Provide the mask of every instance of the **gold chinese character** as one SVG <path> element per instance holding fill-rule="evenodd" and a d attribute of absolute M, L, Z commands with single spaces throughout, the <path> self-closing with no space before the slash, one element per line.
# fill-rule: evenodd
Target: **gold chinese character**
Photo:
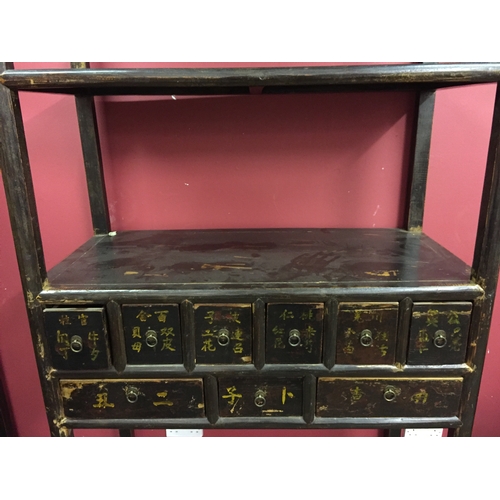
<path fill-rule="evenodd" d="M 99 336 L 97 332 L 93 331 L 91 332 L 89 332 L 88 337 L 89 342 L 91 342 L 94 346 L 95 348 L 96 343 L 99 339 Z"/>
<path fill-rule="evenodd" d="M 353 389 L 353 388 L 350 389 L 351 397 L 351 404 L 353 404 L 361 399 L 364 394 L 361 389 L 357 386 Z"/>
<path fill-rule="evenodd" d="M 275 326 L 272 331 L 275 335 L 284 335 L 284 328 L 280 328 L 276 326 Z"/>
<path fill-rule="evenodd" d="M 167 310 L 163 310 L 165 311 L 156 311 L 155 314 L 159 316 L 157 318 L 159 322 L 165 323 L 166 321 L 167 315 L 169 311 Z"/>
<path fill-rule="evenodd" d="M 141 338 L 140 327 L 138 326 L 134 326 L 132 330 L 132 338 Z"/>
<path fill-rule="evenodd" d="M 454 311 L 449 311 L 448 314 L 448 324 L 456 324 L 460 325 L 460 321 L 459 319 L 458 312 Z"/>
<path fill-rule="evenodd" d="M 59 329 L 57 332 L 57 343 L 67 345 L 69 345 L 68 336 L 68 334 L 64 333 L 62 333 Z"/>
<path fill-rule="evenodd" d="M 241 328 L 236 328 L 236 330 L 232 333 L 231 338 L 232 340 L 243 341 L 243 332 Z"/>
<path fill-rule="evenodd" d="M 419 351 L 421 355 L 423 352 L 428 350 L 427 344 L 429 341 L 429 336 L 426 329 L 420 329 L 419 332 L 416 343 L 416 347 Z"/>
<path fill-rule="evenodd" d="M 381 353 L 381 356 L 386 356 L 388 351 L 388 346 L 386 345 L 382 345 L 378 347 Z"/>
<path fill-rule="evenodd" d="M 346 345 L 344 346 L 343 351 L 346 354 L 351 354 L 354 352 L 354 348 L 352 342 L 353 341 L 348 341 Z"/>
<path fill-rule="evenodd" d="M 286 346 L 285 345 L 282 337 L 276 337 L 274 341 L 274 348 L 277 349 L 275 348 L 281 349 L 285 349 Z"/>
<path fill-rule="evenodd" d="M 354 321 L 360 322 L 363 321 L 361 316 L 363 311 L 357 310 L 355 310 L 354 313 Z"/>
<path fill-rule="evenodd" d="M 203 334 L 202 332 L 202 337 L 215 337 L 216 335 L 210 330 L 205 330 Z"/>
<path fill-rule="evenodd" d="M 300 319 L 304 321 L 308 320 L 312 320 L 313 318 L 313 310 L 309 309 L 308 311 L 302 313 Z"/>
<path fill-rule="evenodd" d="M 287 397 L 293 398 L 294 396 L 294 394 L 286 389 L 286 387 L 283 387 L 282 392 L 282 405 L 284 405 L 286 401 Z"/>
<path fill-rule="evenodd" d="M 142 322 L 146 322 L 149 317 L 152 315 L 143 310 L 141 310 L 136 317 L 138 319 Z"/>
<path fill-rule="evenodd" d="M 214 320 L 215 311 L 208 311 L 205 317 L 203 318 L 208 321 L 207 322 L 211 325 L 213 324 Z"/>
<path fill-rule="evenodd" d="M 243 343 L 237 342 L 233 348 L 233 352 L 237 354 L 239 354 L 243 353 L 243 349 L 242 344 Z"/>
<path fill-rule="evenodd" d="M 67 315 L 64 315 L 59 318 L 59 323 L 62 325 L 67 325 L 71 324 L 70 319 L 71 318 Z"/>
<path fill-rule="evenodd" d="M 452 336 L 451 343 L 450 347 L 453 351 L 458 352 L 461 350 L 462 342 L 460 332 L 460 328 L 456 328 L 453 333 Z"/>
<path fill-rule="evenodd" d="M 212 340 L 212 339 L 208 338 L 210 339 L 206 339 L 203 341 L 203 345 L 201 348 L 202 351 L 208 352 L 208 351 L 212 352 L 216 351 L 216 347 L 213 345 Z"/>
<path fill-rule="evenodd" d="M 411 396 L 411 400 L 416 404 L 426 404 L 428 397 L 428 393 L 424 390 L 426 389 L 420 389 L 418 393 L 416 393 Z"/>
<path fill-rule="evenodd" d="M 344 333 L 344 336 L 347 338 L 352 335 L 356 335 L 356 332 L 350 327 L 346 329 Z"/>
<path fill-rule="evenodd" d="M 241 324 L 241 322 L 239 319 L 239 313 L 237 312 L 228 312 L 230 313 L 226 314 L 226 319 L 228 319 L 230 321 L 237 322 L 235 323 Z"/>
<path fill-rule="evenodd" d="M 228 394 L 222 396 L 223 399 L 227 399 L 228 404 L 231 406 L 230 412 L 233 413 L 236 406 L 241 397 L 243 395 L 236 392 L 237 390 L 235 386 L 233 386 L 229 388 L 225 388 Z"/>
<path fill-rule="evenodd" d="M 79 315 L 78 318 L 80 320 L 81 324 L 81 326 L 86 326 L 87 324 L 88 315 L 86 315 L 82 313 L 82 314 Z"/>
<path fill-rule="evenodd" d="M 168 337 L 174 337 L 175 335 L 173 329 L 173 327 L 168 327 L 170 328 L 162 328 L 160 331 L 160 335 Z"/>
<path fill-rule="evenodd" d="M 161 351 L 165 350 L 169 350 L 170 351 L 175 352 L 175 348 L 172 345 L 173 339 L 168 337 L 166 338 L 164 338 L 163 341 Z"/>
<path fill-rule="evenodd" d="M 386 332 L 377 332 L 376 336 L 375 334 L 375 339 L 379 341 L 388 341 L 388 333 Z"/>
<path fill-rule="evenodd" d="M 438 310 L 433 310 L 429 309 L 427 312 L 427 316 L 426 323 L 427 326 L 433 326 L 437 327 L 438 325 L 438 314 L 439 314 Z"/>
<path fill-rule="evenodd" d="M 166 399 L 168 394 L 168 391 L 162 391 L 164 392 L 159 392 L 155 395 L 160 398 L 164 398 L 164 400 L 160 401 L 153 402 L 154 407 L 155 406 L 159 406 L 163 405 L 168 406 L 173 406 L 173 402 Z"/>
<path fill-rule="evenodd" d="M 96 360 L 100 351 L 95 348 L 93 348 L 91 352 L 91 360 L 94 361 Z"/>
<path fill-rule="evenodd" d="M 142 347 L 142 343 L 140 342 L 134 342 L 136 343 L 132 344 L 132 349 L 135 351 L 140 352 Z"/>
<path fill-rule="evenodd" d="M 283 320 L 290 319 L 294 319 L 293 312 L 289 311 L 286 308 L 281 315 L 278 317 Z"/>
<path fill-rule="evenodd" d="M 102 408 L 111 407 L 111 408 L 115 406 L 113 403 L 109 403 L 107 399 L 108 399 L 108 394 L 106 393 L 98 393 L 96 396 L 96 404 L 93 405 L 94 408 Z"/>

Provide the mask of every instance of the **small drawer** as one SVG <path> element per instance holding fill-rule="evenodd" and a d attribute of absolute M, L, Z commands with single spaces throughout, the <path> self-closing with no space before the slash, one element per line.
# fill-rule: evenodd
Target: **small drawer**
<path fill-rule="evenodd" d="M 261 380 L 253 378 L 221 378 L 219 382 L 219 413 L 221 417 L 275 417 L 302 416 L 303 383 L 301 379 L 283 379 Z"/>
<path fill-rule="evenodd" d="M 196 364 L 248 364 L 252 362 L 252 304 L 196 304 L 194 308 L 196 355 Z"/>
<path fill-rule="evenodd" d="M 111 363 L 108 336 L 104 308 L 48 308 L 43 311 L 44 317 L 45 329 L 51 355 L 52 365 L 55 369 L 70 370 L 84 369 L 89 370 L 108 369 Z"/>
<path fill-rule="evenodd" d="M 465 362 L 472 304 L 468 302 L 450 302 L 448 303 L 417 303 L 413 305 L 407 363 L 411 365 L 420 364 L 457 364 Z"/>
<path fill-rule="evenodd" d="M 343 364 L 370 365 L 377 364 L 394 364 L 395 358 L 399 303 L 340 303 L 338 313 L 336 350 L 336 364 Z"/>
<path fill-rule="evenodd" d="M 201 379 L 164 379 L 156 380 L 60 380 L 60 386 L 65 417 L 73 418 L 96 419 L 117 418 L 197 418 L 204 417 L 204 409 L 203 386 Z"/>
<path fill-rule="evenodd" d="M 266 334 L 266 363 L 295 364 L 316 364 L 321 363 L 324 315 L 324 303 L 295 303 L 293 304 L 268 304 L 267 309 Z"/>
<path fill-rule="evenodd" d="M 146 364 L 182 364 L 183 360 L 182 351 L 180 317 L 178 304 L 158 304 L 154 305 L 122 305 L 122 312 L 127 361 L 129 365 Z"/>
<path fill-rule="evenodd" d="M 316 416 L 321 417 L 451 417 L 458 415 L 462 384 L 462 378 L 426 379 L 388 379 L 318 378 L 318 384 Z"/>

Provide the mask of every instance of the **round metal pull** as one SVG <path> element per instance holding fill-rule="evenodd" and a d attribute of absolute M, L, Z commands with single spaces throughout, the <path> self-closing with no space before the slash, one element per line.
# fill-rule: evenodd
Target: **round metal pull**
<path fill-rule="evenodd" d="M 156 331 L 152 330 L 148 330 L 145 335 L 146 335 L 146 343 L 148 347 L 154 348 L 158 343 L 158 337 Z"/>
<path fill-rule="evenodd" d="M 70 347 L 73 352 L 78 353 L 82 351 L 83 347 L 83 342 L 81 337 L 77 335 L 73 335 L 70 340 Z"/>
<path fill-rule="evenodd" d="M 389 402 L 394 401 L 397 395 L 396 390 L 396 388 L 392 386 L 388 386 L 385 388 L 384 395 L 384 399 Z"/>
<path fill-rule="evenodd" d="M 224 346 L 228 345 L 230 341 L 229 332 L 226 328 L 222 328 L 218 333 L 217 340 L 219 345 Z"/>
<path fill-rule="evenodd" d="M 256 392 L 254 402 L 255 405 L 260 408 L 264 406 L 266 403 L 265 395 L 264 391 L 260 391 L 260 390 Z"/>
<path fill-rule="evenodd" d="M 134 387 L 127 387 L 125 391 L 127 401 L 130 403 L 135 403 L 138 401 L 139 395 L 139 390 Z"/>
<path fill-rule="evenodd" d="M 373 340 L 372 333 L 370 330 L 366 329 L 361 332 L 359 342 L 360 340 L 360 344 L 364 347 L 369 347 L 373 344 Z"/>
<path fill-rule="evenodd" d="M 299 345 L 300 345 L 301 341 L 300 333 L 297 329 L 292 329 L 289 333 L 288 342 L 290 346 L 295 347 Z"/>
<path fill-rule="evenodd" d="M 436 348 L 443 348 L 447 343 L 446 332 L 443 330 L 439 330 L 434 334 L 434 338 L 433 342 Z"/>

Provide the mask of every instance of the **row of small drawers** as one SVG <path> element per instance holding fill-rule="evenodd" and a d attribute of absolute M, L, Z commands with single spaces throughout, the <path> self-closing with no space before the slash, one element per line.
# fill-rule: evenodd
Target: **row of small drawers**
<path fill-rule="evenodd" d="M 317 417 L 435 417 L 457 417 L 462 385 L 462 378 L 420 379 L 358 378 L 318 378 L 315 413 Z M 119 419 L 149 418 L 153 419 L 190 418 L 202 418 L 206 416 L 203 379 L 163 379 L 159 380 L 60 380 L 60 386 L 65 416 L 69 418 L 94 419 Z M 223 417 L 299 417 L 303 415 L 303 378 L 287 379 L 281 378 L 262 380 L 252 378 L 222 377 L 218 379 L 218 416 Z"/>
<path fill-rule="evenodd" d="M 336 315 L 336 364 L 374 365 L 395 364 L 399 303 L 340 303 Z M 105 308 L 49 308 L 44 310 L 46 332 L 51 353 L 53 367 L 59 369 L 107 369 L 111 363 Z M 334 335 L 325 328 L 325 303 L 293 303 L 289 304 L 269 303 L 266 309 L 265 364 L 318 364 L 322 362 L 324 339 L 326 335 Z M 407 364 L 455 364 L 464 363 L 472 304 L 468 302 L 448 302 L 444 303 L 413 303 L 407 358 Z M 195 304 L 194 309 L 195 362 L 200 365 L 224 364 L 228 365 L 249 364 L 253 363 L 253 304 Z M 156 304 L 152 305 L 122 305 L 122 316 L 127 365 L 182 364 L 184 360 L 180 308 L 178 304 Z"/>

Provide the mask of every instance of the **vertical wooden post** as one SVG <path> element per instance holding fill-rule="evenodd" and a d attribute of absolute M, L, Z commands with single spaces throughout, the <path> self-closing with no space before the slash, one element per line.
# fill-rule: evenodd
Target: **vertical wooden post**
<path fill-rule="evenodd" d="M 418 94 L 416 124 L 415 126 L 412 163 L 409 173 L 409 183 L 410 187 L 408 208 L 407 215 L 407 229 L 411 231 L 422 231 L 429 158 L 432 127 L 435 99 L 435 91 L 423 91 Z"/>
<path fill-rule="evenodd" d="M 472 311 L 470 348 L 468 355 L 468 360 L 474 371 L 467 377 L 464 385 L 463 402 L 461 410 L 463 427 L 453 433 L 457 436 L 471 436 L 472 429 L 484 363 L 498 278 L 500 259 L 500 110 L 500 85 L 497 85 L 493 119 L 487 162 L 473 262 L 471 279 L 482 287 L 485 292 L 484 297 L 476 300 Z"/>
<path fill-rule="evenodd" d="M 0 84 L 0 139 L 2 175 L 5 189 L 15 247 L 33 343 L 35 348 L 38 372 L 44 397 L 51 434 L 55 436 L 68 435 L 69 431 L 63 426 L 54 385 L 56 382 L 50 377 L 48 364 L 45 360 L 45 355 L 48 351 L 44 334 L 43 312 L 37 298 L 46 281 L 47 277 L 28 155 L 18 93 Z M 0 63 L 0 73 L 13 68 L 12 63 Z"/>
<path fill-rule="evenodd" d="M 103 235 L 107 234 L 111 231 L 108 208 L 102 164 L 102 161 L 94 99 L 92 95 L 77 95 L 75 99 L 83 153 L 85 167 L 94 234 L 99 235 Z M 73 62 L 70 66 L 74 69 L 83 69 L 89 67 L 89 63 L 79 62 Z"/>

